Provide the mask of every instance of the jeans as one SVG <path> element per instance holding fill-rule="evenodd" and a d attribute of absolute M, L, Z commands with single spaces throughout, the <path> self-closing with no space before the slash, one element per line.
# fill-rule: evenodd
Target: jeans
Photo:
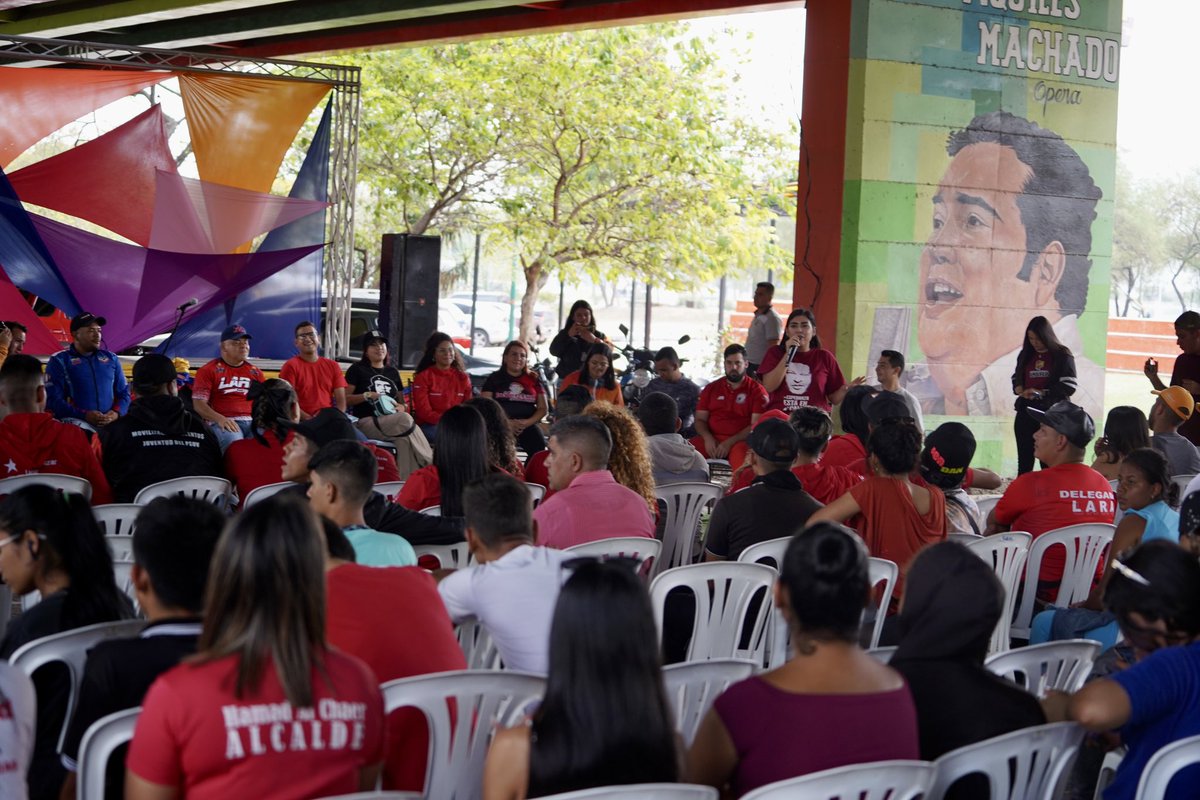
<path fill-rule="evenodd" d="M 235 432 L 226 430 L 212 422 L 205 423 L 217 438 L 222 453 L 224 453 L 228 446 L 235 441 L 253 436 L 253 424 L 251 418 L 229 418 L 238 425 L 239 430 Z"/>

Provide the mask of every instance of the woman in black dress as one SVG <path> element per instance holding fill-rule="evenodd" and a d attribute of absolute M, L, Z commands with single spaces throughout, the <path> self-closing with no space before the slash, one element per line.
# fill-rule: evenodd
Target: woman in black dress
<path fill-rule="evenodd" d="M 1017 358 L 1016 368 L 1012 377 L 1013 392 L 1016 396 L 1014 430 L 1018 455 L 1018 475 L 1032 471 L 1034 464 L 1033 435 L 1040 424 L 1025 411 L 1030 407 L 1045 410 L 1055 403 L 1070 398 L 1077 388 L 1075 361 L 1071 350 L 1060 342 L 1046 317 L 1038 316 L 1030 320 L 1025 332 L 1024 342 Z"/>

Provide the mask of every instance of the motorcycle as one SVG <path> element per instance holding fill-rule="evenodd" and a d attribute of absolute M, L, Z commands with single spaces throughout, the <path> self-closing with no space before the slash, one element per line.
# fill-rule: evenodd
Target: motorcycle
<path fill-rule="evenodd" d="M 635 348 L 629 341 L 629 329 L 623 323 L 618 327 L 628 342 L 623 347 L 614 350 L 614 358 L 623 357 L 628 364 L 621 372 L 620 382 L 625 403 L 631 410 L 636 409 L 647 387 L 657 374 L 654 360 L 655 350 L 643 348 Z M 685 334 L 677 340 L 677 344 L 682 345 L 690 341 L 690 336 Z M 680 364 L 686 363 L 687 359 L 680 358 Z"/>

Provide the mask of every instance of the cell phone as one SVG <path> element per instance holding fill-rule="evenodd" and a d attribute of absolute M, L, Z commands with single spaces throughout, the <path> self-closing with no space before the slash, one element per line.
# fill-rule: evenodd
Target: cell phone
<path fill-rule="evenodd" d="M 1149 358 L 1147 362 L 1148 366 L 1153 368 L 1157 368 L 1158 364 L 1157 360 L 1153 358 Z"/>

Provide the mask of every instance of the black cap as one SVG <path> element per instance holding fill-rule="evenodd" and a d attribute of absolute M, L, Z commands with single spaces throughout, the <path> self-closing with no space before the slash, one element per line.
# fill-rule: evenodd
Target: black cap
<path fill-rule="evenodd" d="M 1084 449 L 1095 435 L 1095 427 L 1092 418 L 1079 406 L 1067 400 L 1063 400 L 1056 403 L 1045 411 L 1031 407 L 1026 408 L 1026 412 L 1040 424 L 1048 426 L 1064 436 L 1076 447 Z"/>
<path fill-rule="evenodd" d="M 919 464 L 921 475 L 930 483 L 941 488 L 950 489 L 960 485 L 965 476 L 976 449 L 976 440 L 968 427 L 959 422 L 946 422 L 926 436 Z"/>
<path fill-rule="evenodd" d="M 249 339 L 253 338 L 248 333 L 244 327 L 239 324 L 233 324 L 225 328 L 221 335 L 221 341 L 225 341 L 245 339 Z"/>
<path fill-rule="evenodd" d="M 81 328 L 90 326 L 94 323 L 98 325 L 103 326 L 107 324 L 106 318 L 96 316 L 89 312 L 82 312 L 71 319 L 70 326 L 70 330 L 72 333 Z"/>
<path fill-rule="evenodd" d="M 1179 509 L 1179 532 L 1181 536 L 1194 534 L 1200 527 L 1200 491 L 1194 491 L 1183 499 Z"/>
<path fill-rule="evenodd" d="M 901 395 L 893 391 L 883 390 L 864 403 L 865 410 L 872 426 L 877 427 L 890 420 L 898 420 L 902 419 L 916 422 L 911 408 Z"/>
<path fill-rule="evenodd" d="M 378 330 L 369 330 L 361 336 L 361 350 L 366 351 L 367 347 L 376 342 L 383 342 L 386 346 L 387 340 L 383 333 Z"/>
<path fill-rule="evenodd" d="M 320 410 L 317 414 L 310 419 L 297 423 L 283 421 L 283 426 L 294 429 L 298 434 L 305 436 L 320 447 L 330 442 L 342 440 L 357 441 L 357 437 L 353 426 L 344 413 L 333 407 L 329 407 Z"/>
<path fill-rule="evenodd" d="M 797 456 L 799 448 L 799 436 L 786 421 L 778 419 L 766 419 L 759 422 L 752 431 L 748 440 L 748 445 L 758 457 L 773 463 L 791 463 Z"/>
<path fill-rule="evenodd" d="M 132 369 L 132 381 L 135 386 L 151 387 L 174 382 L 177 376 L 175 365 L 171 359 L 164 355 L 156 353 L 151 353 L 140 358 L 134 365 Z"/>

